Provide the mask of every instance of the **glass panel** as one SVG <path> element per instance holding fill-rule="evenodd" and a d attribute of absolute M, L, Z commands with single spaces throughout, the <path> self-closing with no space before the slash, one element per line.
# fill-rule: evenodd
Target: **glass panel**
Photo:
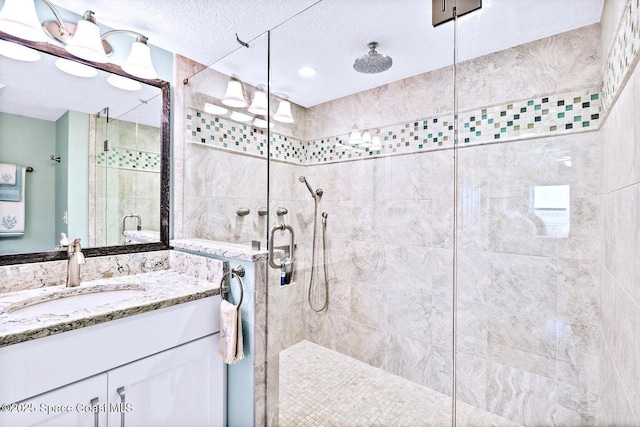
<path fill-rule="evenodd" d="M 457 152 L 457 181 L 458 185 L 456 270 L 457 276 L 456 417 L 458 425 L 465 425 L 472 420 L 481 425 L 598 425 L 600 385 L 601 339 L 598 276 L 599 175 L 600 165 L 601 65 L 597 58 L 601 43 L 599 19 L 601 10 L 597 6 L 593 18 L 573 27 L 559 25 L 557 10 L 532 5 L 524 22 L 510 31 L 509 40 L 520 39 L 511 46 L 506 42 L 486 56 L 480 46 L 496 46 L 495 33 L 481 30 L 489 27 L 488 22 L 514 22 L 525 18 L 523 11 L 510 11 L 498 3 L 458 19 L 456 85 L 458 97 L 459 141 Z M 537 19 L 549 25 L 547 35 L 540 35 Z M 479 417 L 477 410 L 487 411 Z"/>
<path fill-rule="evenodd" d="M 376 2 L 375 12 L 368 2 L 350 2 L 337 14 L 334 2 L 321 2 L 271 31 L 271 92 L 289 97 L 294 123 L 275 122 L 272 128 L 270 159 L 270 221 L 293 226 L 296 244 L 291 282 L 286 285 L 288 272 L 277 268 L 269 268 L 268 345 L 270 360 L 279 360 L 279 375 L 269 375 L 270 391 L 275 389 L 274 381 L 279 381 L 279 422 L 281 426 L 314 425 L 451 425 L 452 361 L 453 183 L 453 71 L 450 62 L 454 34 L 451 25 L 439 30 L 447 44 L 433 47 L 433 52 L 442 53 L 443 61 L 427 62 L 427 50 L 409 58 L 398 56 L 397 43 L 410 37 L 413 43 L 432 46 L 422 30 L 407 24 L 416 13 L 426 15 L 420 26 L 430 25 L 424 4 L 399 9 L 393 2 Z M 378 40 L 377 53 L 393 57 L 392 70 L 374 74 L 360 74 L 353 69 L 354 60 L 368 53 L 371 40 Z M 283 250 L 279 262 L 286 263 L 289 233 L 276 231 L 275 244 Z M 300 76 L 299 69 L 310 65 L 317 69 L 315 77 Z M 325 40 L 326 49 L 310 49 L 316 40 Z M 331 84 L 323 87 L 319 81 L 330 75 Z M 275 215 L 279 207 L 286 209 L 286 215 Z M 334 29 L 349 28 L 348 36 Z"/>
<path fill-rule="evenodd" d="M 240 48 L 188 78 L 185 97 L 184 130 L 186 137 L 185 153 L 175 153 L 175 160 L 185 171 L 182 186 L 184 200 L 182 212 L 177 212 L 175 235 L 184 238 L 198 238 L 222 242 L 243 244 L 250 248 L 253 240 L 266 249 L 267 209 L 267 129 L 263 114 L 253 113 L 252 101 L 261 90 L 266 96 L 267 84 L 267 52 L 268 36 L 265 34 L 251 41 L 250 48 Z M 229 91 L 229 87 L 235 88 L 235 92 Z"/>
<path fill-rule="evenodd" d="M 267 187 L 268 161 L 268 131 L 265 117 L 269 112 L 268 79 L 268 34 L 263 34 L 209 66 L 204 66 L 180 57 L 176 63 L 177 74 L 182 82 L 182 76 L 188 76 L 180 93 L 184 93 L 182 116 L 175 118 L 176 133 L 184 135 L 182 144 L 174 145 L 173 157 L 176 173 L 173 190 L 175 199 L 179 201 L 174 212 L 174 239 L 206 239 L 223 248 L 229 248 L 227 261 L 232 269 L 239 263 L 247 270 L 243 283 L 243 300 L 240 308 L 243 326 L 244 358 L 226 367 L 226 421 L 228 425 L 266 425 L 266 395 L 254 392 L 265 388 L 265 305 L 264 254 L 254 253 L 256 262 L 234 259 L 232 253 L 241 244 L 244 254 L 259 245 L 262 251 L 266 250 L 268 219 Z M 238 298 L 237 289 L 234 284 L 232 293 Z M 261 106 L 257 101 L 265 101 Z"/>

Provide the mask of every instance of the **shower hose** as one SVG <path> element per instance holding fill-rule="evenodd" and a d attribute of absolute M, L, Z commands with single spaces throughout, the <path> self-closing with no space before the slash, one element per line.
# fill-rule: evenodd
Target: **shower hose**
<path fill-rule="evenodd" d="M 322 213 L 322 237 L 323 261 L 322 259 L 324 278 L 325 296 L 323 305 L 319 308 L 314 307 L 311 296 L 313 285 L 314 274 L 316 261 L 316 251 L 317 229 L 317 216 L 318 204 L 317 199 L 315 199 L 314 208 L 314 218 L 312 248 L 312 255 L 311 274 L 308 292 L 308 302 L 310 307 L 316 312 L 321 312 L 327 308 L 329 300 L 329 290 L 327 276 L 328 278 L 326 259 L 326 225 L 328 214 L 325 212 Z"/>

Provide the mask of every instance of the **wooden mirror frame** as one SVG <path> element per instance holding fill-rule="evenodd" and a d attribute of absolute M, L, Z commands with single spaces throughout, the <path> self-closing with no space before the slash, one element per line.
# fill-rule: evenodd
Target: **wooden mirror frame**
<path fill-rule="evenodd" d="M 0 31 L 0 40 L 11 42 L 28 47 L 37 51 L 87 65 L 93 68 L 135 80 L 161 89 L 162 95 L 161 142 L 160 185 L 160 242 L 82 248 L 85 257 L 91 257 L 162 250 L 169 249 L 170 186 L 170 83 L 159 79 L 153 80 L 142 79 L 127 74 L 117 65 L 108 63 L 104 64 L 93 63 L 71 55 L 65 51 L 63 47 L 48 42 L 33 42 L 21 39 Z M 0 255 L 0 266 L 7 265 L 64 260 L 68 259 L 66 250 Z"/>

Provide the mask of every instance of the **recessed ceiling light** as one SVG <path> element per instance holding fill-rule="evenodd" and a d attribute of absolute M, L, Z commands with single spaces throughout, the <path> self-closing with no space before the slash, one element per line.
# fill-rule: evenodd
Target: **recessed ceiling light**
<path fill-rule="evenodd" d="M 118 75 L 112 74 L 106 80 L 113 86 L 123 90 L 132 91 L 136 91 L 142 88 L 141 84 L 137 81 Z"/>
<path fill-rule="evenodd" d="M 75 76 L 87 78 L 94 77 L 97 75 L 97 70 L 93 68 L 83 64 L 62 58 L 60 58 L 55 61 L 55 66 L 59 69 L 64 72 Z"/>
<path fill-rule="evenodd" d="M 38 61 L 41 57 L 40 53 L 34 50 L 18 44 L 5 41 L 0 41 L 0 54 L 11 59 L 30 62 Z"/>
<path fill-rule="evenodd" d="M 299 74 L 304 77 L 311 77 L 315 75 L 316 75 L 316 71 L 314 68 L 308 67 L 303 67 L 298 70 Z"/>

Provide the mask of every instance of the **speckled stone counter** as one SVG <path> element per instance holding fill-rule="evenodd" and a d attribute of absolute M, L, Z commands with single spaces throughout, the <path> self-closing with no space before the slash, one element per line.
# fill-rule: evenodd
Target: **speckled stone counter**
<path fill-rule="evenodd" d="M 191 251 L 214 255 L 223 257 L 255 262 L 255 261 L 267 259 L 268 254 L 267 250 L 252 250 L 249 243 L 242 244 L 238 243 L 234 243 L 220 242 L 194 238 L 192 239 L 179 239 L 170 241 L 170 246 Z"/>
<path fill-rule="evenodd" d="M 11 292 L 0 293 L 0 347 L 60 333 L 183 303 L 219 294 L 219 288 L 225 266 L 222 261 L 174 251 L 167 251 L 168 263 L 164 264 L 165 269 L 138 274 L 105 276 L 99 279 L 83 281 L 79 287 L 49 286 Z M 72 311 L 31 315 L 29 309 L 37 304 L 72 296 L 92 294 L 107 290 L 110 295 L 125 290 L 134 291 L 130 297 L 112 302 L 94 304 Z M 100 264 L 114 262 L 116 257 L 100 257 L 106 259 L 93 261 Z M 150 258 L 154 258 L 158 253 L 149 253 Z M 112 268 L 117 268 L 117 264 L 112 264 Z M 25 307 L 24 314 L 20 312 Z"/>

